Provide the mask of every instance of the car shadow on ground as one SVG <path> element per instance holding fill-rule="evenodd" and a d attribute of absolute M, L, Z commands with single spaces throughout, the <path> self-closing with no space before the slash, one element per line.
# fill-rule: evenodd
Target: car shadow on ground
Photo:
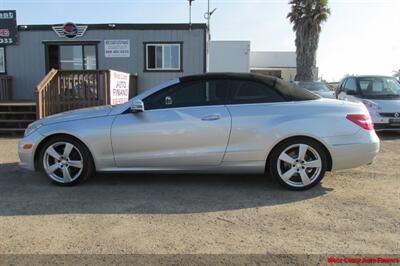
<path fill-rule="evenodd" d="M 19 168 L 17 162 L 7 164 L 0 164 L 0 216 L 58 214 L 67 214 L 71 213 L 88 214 L 174 214 L 212 212 L 269 206 L 301 201 L 321 196 L 333 190 L 320 184 L 310 190 L 301 192 L 288 191 L 282 188 L 267 176 L 261 175 L 219 175 L 211 174 L 207 175 L 191 174 L 180 175 L 150 174 L 97 174 L 83 184 L 73 187 L 60 187 L 52 184 L 40 173 L 32 172 Z"/>

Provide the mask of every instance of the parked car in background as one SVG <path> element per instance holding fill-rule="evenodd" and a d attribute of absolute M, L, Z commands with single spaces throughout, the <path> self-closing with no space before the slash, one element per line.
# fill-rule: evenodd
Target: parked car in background
<path fill-rule="evenodd" d="M 321 96 L 321 97 L 328 98 L 332 98 L 332 99 L 336 98 L 336 96 L 335 91 L 331 90 L 328 85 L 322 82 L 314 81 L 295 81 L 294 83 L 299 86 L 308 90 Z"/>
<path fill-rule="evenodd" d="M 269 173 L 283 186 L 293 190 L 305 190 L 319 183 L 327 171 L 350 168 L 372 162 L 379 150 L 379 139 L 373 129 L 367 109 L 363 105 L 322 98 L 304 89 L 293 86 L 275 77 L 253 74 L 226 74 L 220 73 L 184 77 L 164 83 L 140 94 L 124 104 L 90 108 L 63 113 L 48 117 L 30 124 L 18 147 L 22 167 L 41 170 L 55 183 L 61 185 L 74 185 L 88 178 L 94 171 L 105 172 L 171 172 L 230 173 Z"/>
<path fill-rule="evenodd" d="M 336 91 L 337 85 L 338 87 L 339 82 L 327 82 L 329 83 L 325 83 L 328 85 L 330 89 L 331 90 Z"/>
<path fill-rule="evenodd" d="M 387 76 L 351 76 L 343 79 L 340 83 L 337 89 L 337 99 L 355 102 L 362 102 L 368 109 L 373 121 L 374 125 L 376 131 L 400 131 L 400 82 L 393 77 Z"/>

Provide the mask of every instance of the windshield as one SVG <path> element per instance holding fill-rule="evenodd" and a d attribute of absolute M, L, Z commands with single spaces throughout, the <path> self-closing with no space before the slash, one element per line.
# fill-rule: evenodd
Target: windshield
<path fill-rule="evenodd" d="M 389 96 L 400 97 L 400 84 L 395 78 L 387 77 L 365 77 L 361 78 L 358 78 L 359 87 L 360 89 L 361 95 L 369 97 L 380 96 L 384 96 L 382 97 Z"/>
<path fill-rule="evenodd" d="M 326 92 L 330 91 L 329 87 L 325 84 L 321 82 L 299 82 L 298 85 L 299 86 L 306 89 L 311 91 Z"/>

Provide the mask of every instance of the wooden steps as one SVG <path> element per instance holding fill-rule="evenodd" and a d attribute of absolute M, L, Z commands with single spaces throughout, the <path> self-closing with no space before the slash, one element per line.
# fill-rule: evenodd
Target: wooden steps
<path fill-rule="evenodd" d="M 31 123 L 36 120 L 36 106 L 35 102 L 27 101 L 13 101 L 11 102 L 0 102 L 0 135 L 7 136 L 22 135 L 26 127 Z"/>

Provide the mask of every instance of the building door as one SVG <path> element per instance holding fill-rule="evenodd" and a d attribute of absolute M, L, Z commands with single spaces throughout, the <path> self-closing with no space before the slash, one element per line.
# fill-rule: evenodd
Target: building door
<path fill-rule="evenodd" d="M 93 44 L 50 44 L 46 46 L 47 52 L 47 57 L 46 72 L 53 68 L 61 70 L 90 70 L 97 69 L 97 46 Z"/>

